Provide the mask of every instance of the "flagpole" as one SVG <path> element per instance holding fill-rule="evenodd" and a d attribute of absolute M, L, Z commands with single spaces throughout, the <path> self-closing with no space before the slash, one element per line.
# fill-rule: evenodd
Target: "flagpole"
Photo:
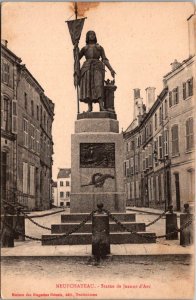
<path fill-rule="evenodd" d="M 77 113 L 79 114 L 80 113 L 79 100 L 79 87 L 77 83 Z M 74 5 L 75 13 L 75 18 L 77 21 L 78 11 L 77 2 L 75 2 L 75 7 Z"/>
<path fill-rule="evenodd" d="M 84 23 L 84 22 L 86 18 L 84 18 L 78 19 L 78 9 L 77 2 L 74 2 L 74 8 L 75 16 L 75 20 L 69 21 L 71 20 L 67 20 L 66 23 L 67 23 L 71 38 L 73 46 L 74 46 L 73 52 L 74 60 L 74 85 L 77 90 L 77 112 L 79 115 L 80 111 L 79 102 L 80 86 L 80 68 L 79 49 L 78 45 L 79 43 L 80 37 Z"/>

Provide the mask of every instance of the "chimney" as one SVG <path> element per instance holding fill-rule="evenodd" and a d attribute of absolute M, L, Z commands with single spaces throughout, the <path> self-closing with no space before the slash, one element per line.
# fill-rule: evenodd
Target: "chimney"
<path fill-rule="evenodd" d="M 136 88 L 132 91 L 134 91 L 134 106 L 133 119 L 135 120 L 137 119 L 139 115 L 143 115 L 143 100 L 140 96 L 140 89 Z"/>
<path fill-rule="evenodd" d="M 8 41 L 3 39 L 1 39 L 1 44 L 2 44 L 7 48 Z"/>
<path fill-rule="evenodd" d="M 180 65 L 181 67 L 181 63 L 179 62 L 175 59 L 173 63 L 170 64 L 172 69 L 172 71 L 173 71 L 179 67 Z"/>
<path fill-rule="evenodd" d="M 146 90 L 146 108 L 147 112 L 148 112 L 154 103 L 155 101 L 155 89 L 157 88 L 153 87 L 148 87 L 144 90 Z"/>
<path fill-rule="evenodd" d="M 189 46 L 189 56 L 194 56 L 196 53 L 196 14 L 194 11 L 194 14 L 193 14 L 187 19 L 188 23 L 188 30 Z"/>
<path fill-rule="evenodd" d="M 140 98 L 140 89 L 136 88 L 132 90 L 134 90 L 134 100 Z"/>

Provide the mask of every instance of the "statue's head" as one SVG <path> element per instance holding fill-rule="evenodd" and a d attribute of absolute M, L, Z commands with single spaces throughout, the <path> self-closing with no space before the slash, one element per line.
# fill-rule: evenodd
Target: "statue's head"
<path fill-rule="evenodd" d="M 86 35 L 86 44 L 90 44 L 88 43 L 93 42 L 97 43 L 97 39 L 96 35 L 94 31 L 88 31 Z"/>

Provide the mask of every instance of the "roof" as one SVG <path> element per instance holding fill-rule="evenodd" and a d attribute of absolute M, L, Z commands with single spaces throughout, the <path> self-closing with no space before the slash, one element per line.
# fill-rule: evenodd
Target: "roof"
<path fill-rule="evenodd" d="M 163 76 L 163 78 L 165 78 L 169 75 L 176 71 L 177 69 L 181 69 L 179 68 L 183 66 L 183 64 L 184 64 L 193 58 L 195 56 L 189 56 L 188 58 L 184 60 L 180 63 L 179 64 L 174 70 L 172 70 Z"/>
<path fill-rule="evenodd" d="M 62 168 L 61 170 L 60 168 L 57 176 L 57 178 L 69 178 L 71 174 L 71 168 Z"/>
<path fill-rule="evenodd" d="M 3 50 L 4 50 L 8 53 L 18 61 L 18 63 L 21 63 L 22 62 L 21 58 L 20 58 L 14 54 L 11 50 L 6 47 L 8 46 L 5 46 L 1 41 L 1 46 Z"/>

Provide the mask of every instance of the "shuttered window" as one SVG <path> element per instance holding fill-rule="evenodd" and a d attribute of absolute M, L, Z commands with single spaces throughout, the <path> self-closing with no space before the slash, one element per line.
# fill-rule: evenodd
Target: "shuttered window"
<path fill-rule="evenodd" d="M 164 133 L 164 156 L 167 156 L 168 154 L 168 130 L 165 130 Z"/>
<path fill-rule="evenodd" d="M 23 162 L 23 193 L 27 194 L 28 192 L 28 164 L 25 162 Z"/>
<path fill-rule="evenodd" d="M 15 134 L 17 133 L 17 102 L 18 101 L 14 100 L 12 102 L 12 133 L 16 133 Z"/>
<path fill-rule="evenodd" d="M 193 118 L 189 118 L 186 122 L 186 149 L 188 150 L 192 150 L 194 147 L 194 139 L 193 124 Z"/>
<path fill-rule="evenodd" d="M 186 99 L 186 82 L 184 82 L 183 85 L 183 99 Z"/>
<path fill-rule="evenodd" d="M 29 181 L 30 185 L 30 195 L 35 195 L 35 167 L 31 165 L 30 166 L 30 183 Z"/>
<path fill-rule="evenodd" d="M 3 62 L 2 65 L 2 80 L 5 84 L 9 85 L 10 77 L 10 65 L 7 63 Z"/>
<path fill-rule="evenodd" d="M 178 87 L 174 89 L 173 92 L 173 103 L 174 105 L 179 103 L 179 91 Z"/>
<path fill-rule="evenodd" d="M 173 106 L 172 105 L 172 92 L 169 92 L 169 107 Z"/>
<path fill-rule="evenodd" d="M 23 119 L 23 142 L 25 147 L 28 147 L 28 121 L 25 119 Z"/>
<path fill-rule="evenodd" d="M 192 78 L 187 81 L 188 89 L 188 97 L 192 96 L 193 94 L 193 78 Z"/>
<path fill-rule="evenodd" d="M 172 140 L 172 155 L 175 155 L 179 153 L 179 138 L 178 129 L 178 125 L 174 125 L 171 130 Z"/>
<path fill-rule="evenodd" d="M 160 135 L 158 139 L 159 145 L 159 159 L 162 159 L 163 157 L 163 146 L 162 139 L 162 135 Z"/>

